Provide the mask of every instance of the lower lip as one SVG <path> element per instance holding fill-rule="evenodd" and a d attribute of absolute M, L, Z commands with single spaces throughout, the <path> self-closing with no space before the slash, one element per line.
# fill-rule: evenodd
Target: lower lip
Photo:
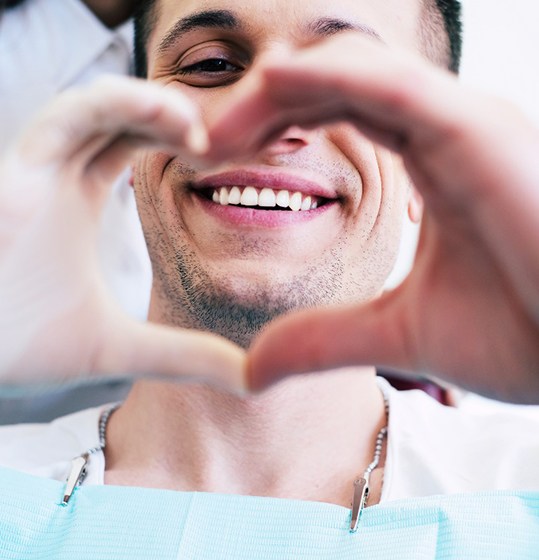
<path fill-rule="evenodd" d="M 313 210 L 306 211 L 276 210 L 262 210 L 251 208 L 245 206 L 227 205 L 221 205 L 200 196 L 194 194 L 194 199 L 210 214 L 221 220 L 237 226 L 255 226 L 267 228 L 276 228 L 294 225 L 310 221 L 324 214 L 338 203 L 336 201 L 331 201 Z"/>

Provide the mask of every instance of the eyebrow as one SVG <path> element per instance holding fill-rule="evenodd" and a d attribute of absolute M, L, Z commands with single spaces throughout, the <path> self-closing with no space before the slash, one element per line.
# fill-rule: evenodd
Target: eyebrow
<path fill-rule="evenodd" d="M 337 18 L 321 18 L 309 25 L 309 31 L 315 35 L 320 36 L 329 36 L 344 31 L 356 31 L 370 36 L 382 42 L 384 42 L 379 33 L 367 25 Z"/>
<path fill-rule="evenodd" d="M 239 30 L 243 27 L 240 22 L 232 12 L 228 10 L 207 10 L 194 13 L 178 20 L 165 35 L 159 44 L 157 50 L 159 54 L 165 53 L 176 41 L 180 37 L 189 32 L 201 29 L 216 28 L 231 30 Z M 382 37 L 372 28 L 366 25 L 337 18 L 320 18 L 313 22 L 308 27 L 308 31 L 316 36 L 329 36 L 344 31 L 356 31 L 370 36 L 378 40 L 383 42 Z"/>
<path fill-rule="evenodd" d="M 191 31 L 207 28 L 218 28 L 232 30 L 241 29 L 241 24 L 231 11 L 225 10 L 211 10 L 209 11 L 200 11 L 178 20 L 166 34 L 158 46 L 157 51 L 162 54 L 172 46 L 180 36 Z"/>

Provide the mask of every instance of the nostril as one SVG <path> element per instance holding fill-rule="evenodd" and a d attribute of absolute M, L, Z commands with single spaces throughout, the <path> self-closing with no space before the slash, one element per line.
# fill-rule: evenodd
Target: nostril
<path fill-rule="evenodd" d="M 298 151 L 306 147 L 308 144 L 302 140 L 297 138 L 282 138 L 278 140 L 273 142 L 266 147 L 264 151 L 265 151 L 266 155 L 271 156 L 287 155 Z"/>

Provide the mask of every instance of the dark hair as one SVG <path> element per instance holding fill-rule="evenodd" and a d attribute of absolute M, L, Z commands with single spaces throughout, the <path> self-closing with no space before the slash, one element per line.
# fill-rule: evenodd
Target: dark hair
<path fill-rule="evenodd" d="M 26 0 L 0 0 L 0 18 L 3 12 L 3 11 L 12 8 L 14 8 Z"/>
<path fill-rule="evenodd" d="M 152 29 L 157 18 L 157 9 L 155 5 L 155 0 L 141 0 L 134 14 L 134 65 L 136 77 L 147 78 L 147 55 L 146 46 Z"/>
<path fill-rule="evenodd" d="M 460 1 L 456 0 L 436 0 L 437 7 L 443 18 L 445 30 L 449 41 L 449 69 L 454 72 L 458 73 L 460 66 L 462 54 L 462 18 Z"/>
<path fill-rule="evenodd" d="M 437 62 L 443 62 L 451 71 L 458 73 L 460 65 L 462 49 L 462 28 L 460 0 L 435 0 L 423 0 L 424 5 L 427 16 L 421 25 L 428 29 L 422 33 L 424 40 L 431 46 L 426 48 L 427 54 Z M 146 45 L 158 15 L 157 10 L 156 0 L 141 0 L 135 13 L 134 22 L 135 34 L 134 45 L 135 67 L 136 76 L 147 78 L 147 60 Z M 445 36 L 440 38 L 440 32 Z"/>
<path fill-rule="evenodd" d="M 0 7 L 11 8 L 12 8 L 20 4 L 26 0 L 0 0 Z"/>

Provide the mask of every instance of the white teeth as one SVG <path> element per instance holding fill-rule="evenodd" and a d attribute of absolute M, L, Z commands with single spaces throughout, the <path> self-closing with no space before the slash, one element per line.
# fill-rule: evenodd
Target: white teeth
<path fill-rule="evenodd" d="M 226 188 L 221 188 L 219 194 L 219 203 L 222 205 L 228 205 L 229 201 L 229 196 L 228 189 Z"/>
<path fill-rule="evenodd" d="M 269 188 L 263 188 L 260 190 L 250 186 L 243 187 L 239 186 L 233 186 L 229 187 L 222 187 L 214 189 L 212 193 L 212 201 L 225 206 L 229 205 L 257 206 L 265 208 L 289 208 L 293 211 L 307 211 L 316 209 L 320 203 L 317 198 L 297 192 L 292 193 L 286 190 L 276 190 Z"/>
<path fill-rule="evenodd" d="M 260 192 L 258 196 L 258 205 L 262 207 L 275 207 L 276 203 L 276 197 L 275 193 L 272 189 L 268 188 L 263 188 Z"/>
<path fill-rule="evenodd" d="M 301 210 L 302 202 L 302 196 L 300 192 L 296 192 L 290 197 L 289 206 L 293 211 L 297 211 Z"/>
<path fill-rule="evenodd" d="M 241 195 L 240 202 L 242 205 L 249 206 L 258 206 L 258 193 L 254 187 L 246 187 Z"/>
<path fill-rule="evenodd" d="M 290 195 L 288 191 L 284 190 L 279 190 L 276 196 L 276 205 L 283 208 L 287 208 L 289 205 L 289 201 Z"/>
<path fill-rule="evenodd" d="M 241 195 L 241 191 L 237 186 L 233 186 L 230 191 L 228 200 L 229 204 L 237 205 L 240 204 Z"/>

